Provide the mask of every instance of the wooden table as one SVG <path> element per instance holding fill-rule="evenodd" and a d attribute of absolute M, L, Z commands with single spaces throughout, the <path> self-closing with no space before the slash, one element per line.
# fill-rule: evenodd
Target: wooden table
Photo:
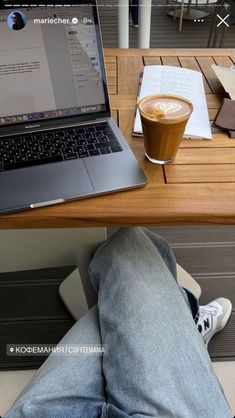
<path fill-rule="evenodd" d="M 174 163 L 164 166 L 157 166 L 150 163 L 145 158 L 142 138 L 133 138 L 131 134 L 139 75 L 144 65 L 153 64 L 173 65 L 202 71 L 204 76 L 204 82 L 210 117 L 213 120 L 225 94 L 221 85 L 210 67 L 214 63 L 228 67 L 235 63 L 235 49 L 179 50 L 141 50 L 129 49 L 125 50 L 107 49 L 105 55 L 112 111 L 115 118 L 149 180 L 147 187 L 142 189 L 127 191 L 35 210 L 0 217 L 0 225 L 2 229 L 15 228 L 48 228 L 135 225 L 152 225 L 162 224 L 166 225 L 219 224 L 235 224 L 235 140 L 230 139 L 226 133 L 219 132 L 213 133 L 213 141 L 199 140 L 183 140 Z"/>

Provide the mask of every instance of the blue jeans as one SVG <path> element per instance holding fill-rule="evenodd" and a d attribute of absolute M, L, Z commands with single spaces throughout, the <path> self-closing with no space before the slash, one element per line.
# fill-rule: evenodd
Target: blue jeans
<path fill-rule="evenodd" d="M 170 248 L 163 239 L 148 231 L 138 228 L 123 228 L 118 231 L 99 247 L 89 267 L 91 281 L 98 294 L 98 304 L 76 323 L 59 344 L 93 345 L 102 343 L 108 346 L 108 354 L 102 357 L 96 355 L 62 356 L 51 355 L 37 373 L 5 416 L 7 418 L 133 418 L 231 418 L 232 415 L 221 387 L 213 371 L 210 359 L 193 319 L 186 295 L 177 285 L 175 260 Z"/>

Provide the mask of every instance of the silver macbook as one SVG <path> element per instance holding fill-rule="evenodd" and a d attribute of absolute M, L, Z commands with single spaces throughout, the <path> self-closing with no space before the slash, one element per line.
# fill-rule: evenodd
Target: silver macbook
<path fill-rule="evenodd" d="M 126 189 L 144 186 L 148 182 L 115 122 L 111 117 L 100 32 L 95 1 L 82 0 L 73 5 L 26 7 L 15 8 L 6 4 L 0 8 L 0 213 L 13 212 Z"/>

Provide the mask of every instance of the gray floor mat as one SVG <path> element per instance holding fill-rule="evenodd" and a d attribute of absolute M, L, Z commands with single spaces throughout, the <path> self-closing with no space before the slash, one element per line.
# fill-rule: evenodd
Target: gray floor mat
<path fill-rule="evenodd" d="M 178 263 L 190 273 L 202 288 L 202 294 L 199 302 L 202 306 L 217 298 L 222 297 L 228 298 L 232 302 L 233 308 L 232 315 L 226 327 L 212 338 L 208 347 L 210 355 L 213 361 L 220 361 L 235 360 L 235 243 L 234 239 L 235 235 L 235 226 L 221 226 L 172 227 L 165 227 L 149 228 L 166 238 L 171 245 Z"/>
<path fill-rule="evenodd" d="M 58 294 L 58 286 L 75 268 L 75 266 L 66 266 L 64 267 L 6 273 L 0 273 L 0 370 L 13 370 L 39 367 L 45 360 L 46 356 L 8 356 L 6 352 L 6 344 L 57 344 L 74 323 L 73 319 L 63 304 Z"/>

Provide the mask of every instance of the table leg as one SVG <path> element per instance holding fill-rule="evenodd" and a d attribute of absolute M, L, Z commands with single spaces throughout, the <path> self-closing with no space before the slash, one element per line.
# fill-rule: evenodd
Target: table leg
<path fill-rule="evenodd" d="M 189 0 L 188 3 L 187 12 L 191 11 L 190 10 L 191 4 L 191 0 Z"/>
<path fill-rule="evenodd" d="M 214 38 L 214 33 L 216 29 L 216 21 L 218 9 L 218 5 L 216 5 L 215 8 L 213 19 L 209 35 L 208 41 L 207 48 L 209 48 L 212 46 L 213 36 Z"/>
<path fill-rule="evenodd" d="M 224 24 L 224 27 L 223 27 L 221 36 L 220 43 L 219 47 L 222 48 L 224 43 L 225 35 L 226 26 Z"/>
<path fill-rule="evenodd" d="M 192 8 L 190 9 L 191 4 L 191 0 L 189 0 L 189 4 L 188 4 L 187 9 L 184 14 L 183 12 L 183 17 L 182 19 L 187 20 L 195 20 L 204 18 L 209 15 L 209 13 L 203 10 L 199 10 Z M 173 17 L 175 21 L 176 17 L 181 19 L 181 18 L 182 14 L 182 8 L 184 1 L 184 0 L 181 3 L 181 7 L 179 11 L 176 10 L 177 8 L 178 1 L 176 1 L 176 4 L 174 8 L 174 11 L 169 11 L 167 14 Z"/>
<path fill-rule="evenodd" d="M 181 9 L 180 19 L 179 28 L 179 32 L 183 31 L 182 30 L 183 15 L 184 13 L 184 0 L 182 0 Z"/>

